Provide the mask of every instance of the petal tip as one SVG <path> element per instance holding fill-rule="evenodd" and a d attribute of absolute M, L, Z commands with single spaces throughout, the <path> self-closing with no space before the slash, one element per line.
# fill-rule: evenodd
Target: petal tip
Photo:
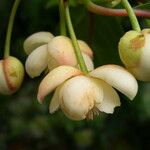
<path fill-rule="evenodd" d="M 40 104 L 42 104 L 44 99 L 44 97 L 39 94 L 38 93 L 37 99 Z"/>

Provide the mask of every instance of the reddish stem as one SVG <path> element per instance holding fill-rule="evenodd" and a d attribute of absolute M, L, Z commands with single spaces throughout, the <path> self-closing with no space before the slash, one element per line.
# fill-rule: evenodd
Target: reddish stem
<path fill-rule="evenodd" d="M 124 9 L 114 9 L 108 8 L 94 4 L 93 2 L 88 2 L 87 7 L 90 12 L 101 15 L 108 16 L 128 16 L 127 11 Z M 134 9 L 134 13 L 135 11 L 136 16 L 150 18 L 150 11 L 146 10 Z"/>

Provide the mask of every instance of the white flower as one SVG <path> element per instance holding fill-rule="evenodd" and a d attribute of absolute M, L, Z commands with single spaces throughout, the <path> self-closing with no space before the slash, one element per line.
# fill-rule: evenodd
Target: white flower
<path fill-rule="evenodd" d="M 75 120 L 81 120 L 87 118 L 92 119 L 93 115 L 97 115 L 101 111 L 107 113 L 113 113 L 115 107 L 120 105 L 120 101 L 119 97 L 117 93 L 113 88 L 113 87 L 125 95 L 132 100 L 136 96 L 138 88 L 137 82 L 133 76 L 127 71 L 122 67 L 115 65 L 104 65 L 90 72 L 89 74 L 85 75 L 79 70 L 73 67 L 69 66 L 61 66 L 56 68 L 49 73 L 47 75 L 42 81 L 39 87 L 38 94 L 38 99 L 41 104 L 45 97 L 51 92 L 55 90 L 53 97 L 50 104 L 50 113 L 54 112 L 60 108 L 65 114 L 69 118 Z"/>
<path fill-rule="evenodd" d="M 138 80 L 145 81 L 150 81 L 150 29 L 145 29 L 140 32 L 134 31 L 133 30 L 128 32 L 120 39 L 119 46 L 119 51 L 120 57 L 122 61 L 126 67 Z"/>
<path fill-rule="evenodd" d="M 78 65 L 75 54 L 73 46 L 71 41 L 68 37 L 62 36 L 58 36 L 54 37 L 51 33 L 45 32 L 40 32 L 32 35 L 25 40 L 24 45 L 25 52 L 29 55 L 26 61 L 25 67 L 27 72 L 30 75 L 28 76 L 34 77 L 39 76 L 42 72 L 48 68 L 49 71 L 61 65 L 68 65 L 76 67 L 78 67 Z M 84 59 L 89 71 L 93 70 L 94 69 L 93 60 L 92 62 L 93 53 L 89 46 L 83 41 L 79 40 L 78 39 L 79 46 L 82 52 Z"/>

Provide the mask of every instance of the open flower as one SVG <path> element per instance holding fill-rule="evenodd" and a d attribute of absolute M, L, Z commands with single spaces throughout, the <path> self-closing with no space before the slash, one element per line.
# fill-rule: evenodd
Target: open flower
<path fill-rule="evenodd" d="M 140 32 L 134 31 L 133 30 L 128 32 L 120 39 L 119 46 L 119 51 L 120 57 L 122 61 L 126 67 L 138 80 L 145 81 L 150 81 L 150 29 L 145 29 Z"/>
<path fill-rule="evenodd" d="M 49 109 L 51 114 L 60 108 L 68 118 L 75 120 L 82 120 L 86 118 L 92 119 L 94 115 L 98 115 L 100 111 L 107 113 L 113 113 L 115 107 L 120 105 L 120 100 L 118 95 L 114 88 L 115 88 L 122 93 L 132 100 L 136 95 L 138 88 L 137 82 L 133 76 L 127 71 L 122 67 L 115 65 L 104 65 L 92 71 L 86 75 L 82 72 L 76 68 L 69 66 L 60 66 L 56 68 L 49 73 L 47 75 L 42 81 L 39 87 L 38 94 L 38 99 L 41 104 L 45 97 L 51 92 L 55 90 L 55 92 L 51 101 Z"/>
<path fill-rule="evenodd" d="M 24 45 L 25 52 L 29 55 L 26 61 L 25 67 L 27 72 L 30 75 L 28 76 L 34 77 L 39 76 L 42 72 L 48 68 L 48 71 L 50 71 L 56 67 L 60 66 L 61 65 L 68 65 L 78 67 L 78 65 L 71 40 L 67 37 L 63 36 L 58 36 L 54 37 L 51 33 L 47 32 L 39 32 L 32 35 L 28 38 L 25 40 Z M 94 69 L 93 60 L 92 62 L 93 53 L 89 46 L 83 41 L 79 40 L 78 39 L 78 43 L 83 55 L 84 59 L 89 71 L 93 70 Z"/>

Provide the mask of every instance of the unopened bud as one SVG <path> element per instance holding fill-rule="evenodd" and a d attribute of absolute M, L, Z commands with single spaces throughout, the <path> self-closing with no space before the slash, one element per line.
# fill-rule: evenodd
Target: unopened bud
<path fill-rule="evenodd" d="M 22 64 L 17 58 L 10 56 L 2 60 L 0 60 L 0 93 L 5 94 L 3 95 L 8 95 L 12 94 L 17 91 L 20 87 L 22 83 L 24 76 L 24 69 Z"/>
<path fill-rule="evenodd" d="M 138 80 L 145 81 L 150 81 L 150 58 L 150 29 L 145 29 L 140 32 L 134 31 L 130 31 L 125 34 L 120 40 L 119 45 L 119 51 L 120 57 L 122 61 L 129 71 L 133 73 L 133 74 Z"/>

